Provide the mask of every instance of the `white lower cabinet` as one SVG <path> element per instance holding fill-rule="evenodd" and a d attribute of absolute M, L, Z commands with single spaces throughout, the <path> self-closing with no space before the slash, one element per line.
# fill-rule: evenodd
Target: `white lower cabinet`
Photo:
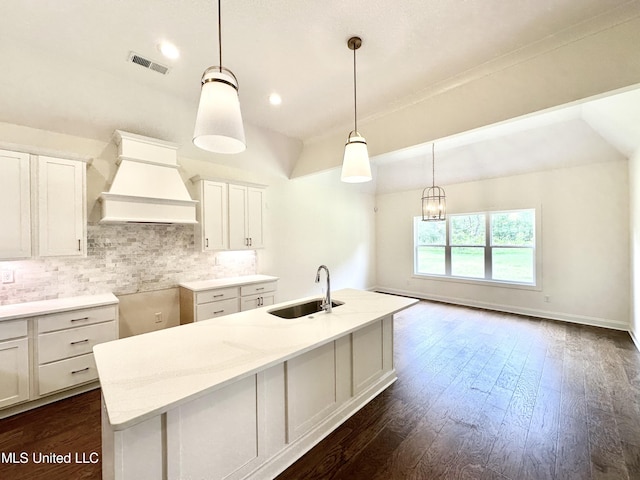
<path fill-rule="evenodd" d="M 29 400 L 29 357 L 27 320 L 15 320 L 0 323 L 0 408 L 6 407 Z"/>
<path fill-rule="evenodd" d="M 180 285 L 180 310 L 181 324 L 204 320 L 274 304 L 277 290 L 277 277 L 261 276 L 247 276 L 246 282 L 241 276 L 229 280 L 230 284 L 225 284 L 225 280 L 185 283 Z M 260 280 L 265 279 L 266 281 L 256 281 L 256 278 Z"/>
<path fill-rule="evenodd" d="M 241 311 L 250 310 L 264 306 L 273 305 L 275 302 L 275 296 L 277 288 L 277 282 L 267 282 L 248 285 L 241 287 Z"/>
<path fill-rule="evenodd" d="M 239 311 L 238 304 L 238 297 L 230 298 L 224 300 L 214 301 L 197 305 L 196 310 L 196 321 L 237 313 Z"/>
<path fill-rule="evenodd" d="M 98 376 L 92 351 L 94 345 L 104 342 L 117 339 L 116 314 L 116 307 L 109 306 L 90 309 L 81 309 L 63 313 L 43 316 L 37 319 L 37 342 L 36 355 L 38 367 L 37 379 L 38 392 L 40 396 L 88 382 L 96 380 Z"/>
<path fill-rule="evenodd" d="M 86 302 L 84 297 L 29 303 L 25 311 L 36 311 L 41 315 L 29 316 L 14 320 L 2 320 L 2 308 L 0 305 L 0 409 L 8 409 L 0 412 L 0 418 L 48 402 L 47 397 L 60 398 L 74 394 L 73 388 L 96 381 L 98 377 L 92 349 L 95 344 L 118 339 L 118 301 L 114 295 L 89 296 Z M 59 304 L 75 304 L 74 308 L 65 307 L 63 312 L 49 313 L 60 309 Z M 101 304 L 105 298 L 111 304 L 90 307 L 97 299 Z M 20 307 L 10 304 L 7 309 Z"/>

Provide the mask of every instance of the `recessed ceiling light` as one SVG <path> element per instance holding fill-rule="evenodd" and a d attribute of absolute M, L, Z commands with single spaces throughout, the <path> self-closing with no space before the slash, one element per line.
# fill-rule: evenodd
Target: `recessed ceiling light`
<path fill-rule="evenodd" d="M 281 104 L 282 103 L 282 99 L 280 95 L 276 93 L 272 93 L 269 97 L 269 100 L 270 104 L 276 106 Z"/>
<path fill-rule="evenodd" d="M 180 53 L 177 47 L 173 44 L 169 42 L 163 41 L 158 46 L 159 51 L 167 58 L 174 60 L 180 57 Z"/>

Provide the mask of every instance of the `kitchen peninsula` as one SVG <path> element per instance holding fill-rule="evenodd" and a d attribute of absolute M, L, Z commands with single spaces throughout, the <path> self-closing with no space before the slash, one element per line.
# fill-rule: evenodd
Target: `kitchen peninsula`
<path fill-rule="evenodd" d="M 397 379 L 393 364 L 393 315 L 418 301 L 414 299 L 349 289 L 333 292 L 334 300 L 344 304 L 334 307 L 332 313 L 320 312 L 292 319 L 279 318 L 269 312 L 308 300 L 288 302 L 97 345 L 94 350 L 103 396 L 103 476 L 104 480 L 201 478 L 216 479 L 272 479 Z"/>

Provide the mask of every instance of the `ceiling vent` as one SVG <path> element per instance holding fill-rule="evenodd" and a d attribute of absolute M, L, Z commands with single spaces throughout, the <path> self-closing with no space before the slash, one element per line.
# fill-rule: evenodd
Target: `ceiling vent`
<path fill-rule="evenodd" d="M 170 69 L 166 66 L 153 61 L 146 58 L 134 52 L 130 52 L 128 59 L 128 62 L 134 63 L 143 67 L 154 71 L 164 75 L 168 73 Z"/>

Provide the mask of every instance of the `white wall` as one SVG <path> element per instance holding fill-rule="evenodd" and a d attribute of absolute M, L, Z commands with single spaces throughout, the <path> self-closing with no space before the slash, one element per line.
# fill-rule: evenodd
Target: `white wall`
<path fill-rule="evenodd" d="M 630 249 L 629 244 L 628 167 L 626 160 L 590 165 L 446 186 L 448 213 L 539 207 L 542 231 L 538 244 L 542 251 L 542 281 L 539 291 L 418 278 L 413 277 L 413 241 L 412 218 L 420 214 L 421 190 L 382 195 L 377 198 L 377 281 L 380 288 L 390 291 L 411 293 L 422 297 L 563 320 L 626 329 L 629 324 Z M 545 296 L 549 296 L 550 303 L 544 302 Z M 640 229 L 640 216 L 636 223 Z"/>
<path fill-rule="evenodd" d="M 268 248 L 258 252 L 258 269 L 280 277 L 278 299 L 287 300 L 309 295 L 320 294 L 325 281 L 322 273 L 320 285 L 313 283 L 318 265 L 325 264 L 331 271 L 332 290 L 343 288 L 371 288 L 375 286 L 375 238 L 374 195 L 361 192 L 357 186 L 340 182 L 338 172 L 284 181 L 275 184 L 267 190 L 267 236 Z"/>
<path fill-rule="evenodd" d="M 640 348 L 640 148 L 629 160 L 630 207 L 630 212 L 631 272 L 631 286 L 630 290 L 631 300 L 630 333 L 639 350 Z"/>

